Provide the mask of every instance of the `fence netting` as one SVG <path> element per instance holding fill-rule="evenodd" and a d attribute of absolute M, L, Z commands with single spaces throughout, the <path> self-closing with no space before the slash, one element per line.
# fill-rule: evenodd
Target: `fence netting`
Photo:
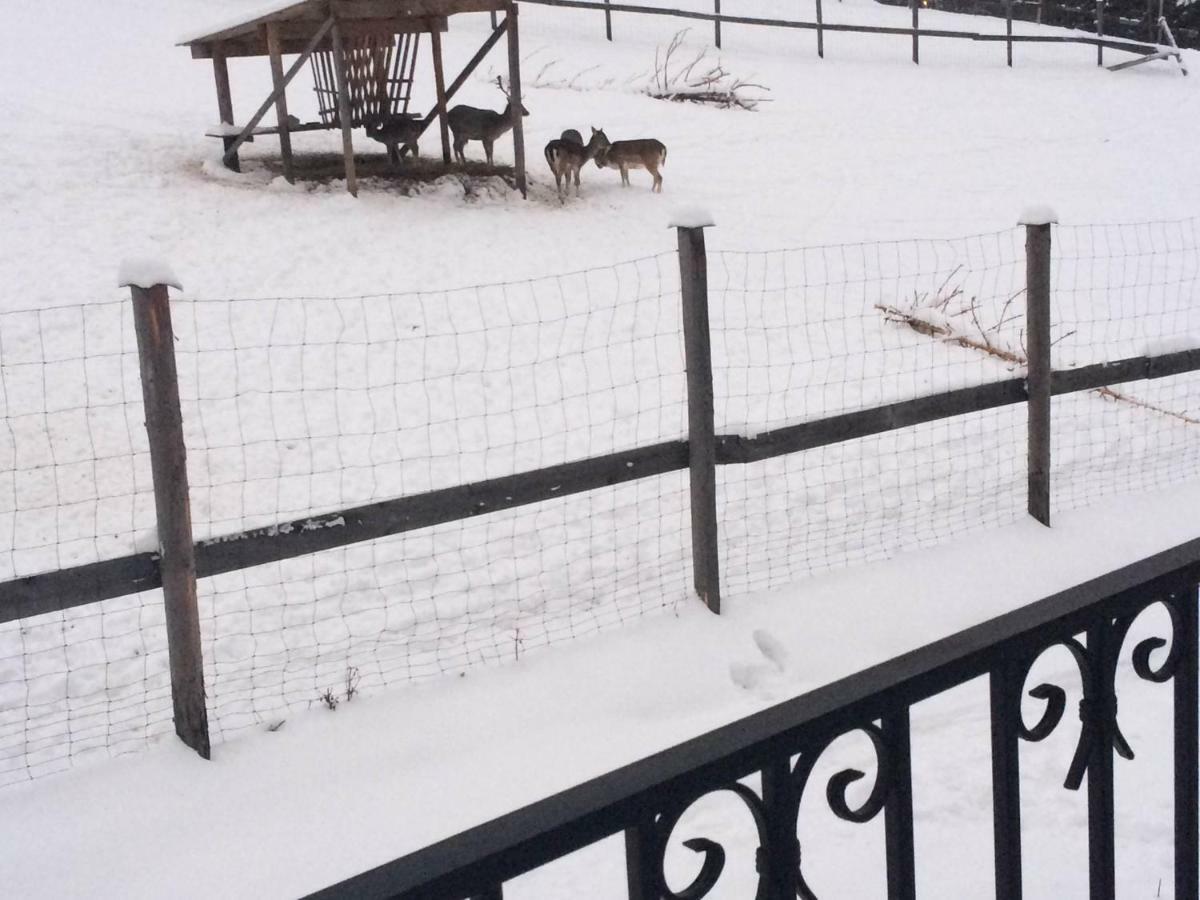
<path fill-rule="evenodd" d="M 752 437 L 777 428 L 1010 378 L 1023 364 L 1024 234 L 1016 230 L 967 238 L 847 245 L 761 253 L 716 253 L 710 272 L 717 431 Z M 1005 524 L 1023 513 L 1025 466 L 1024 407 L 970 414 L 718 471 L 723 576 L 729 592 L 775 587 L 817 572 L 878 559 L 945 540 L 962 531 Z"/>
<path fill-rule="evenodd" d="M 573 274 L 456 290 L 338 298 L 172 299 L 195 537 L 202 540 L 686 438 L 687 403 L 677 257 L 667 254 Z M 200 579 L 199 592 L 210 722 L 214 741 L 390 685 L 504 660 L 678 606 L 691 595 L 689 478 L 681 470 Z M 717 433 L 752 438 L 775 429 L 1022 376 L 1026 364 L 1024 230 L 965 237 L 762 252 L 710 251 L 708 278 Z M 717 470 L 722 589 L 727 596 L 776 587 L 819 572 L 884 558 L 1018 519 L 1025 510 L 1026 410 L 1014 404 Z M 0 314 L 0 582 L 156 549 L 154 503 L 130 303 L 124 299 L 51 310 Z M 0 625 L 0 785 L 26 780 L 86 758 L 134 750 L 172 730 L 162 594 L 149 591 Z M 1056 370 L 1200 346 L 1196 225 L 1189 222 L 1054 229 L 1052 337 Z M 1153 490 L 1200 474 L 1200 375 L 1182 375 L 1054 398 L 1052 498 L 1056 514 L 1119 492 Z"/>

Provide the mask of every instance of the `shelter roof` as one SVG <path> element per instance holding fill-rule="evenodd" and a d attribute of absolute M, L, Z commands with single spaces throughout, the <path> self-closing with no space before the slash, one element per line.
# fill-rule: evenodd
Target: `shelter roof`
<path fill-rule="evenodd" d="M 279 23 L 285 52 L 299 52 L 287 45 L 310 39 L 333 12 L 346 33 L 392 34 L 412 31 L 445 30 L 444 18 L 454 13 L 503 10 L 508 0 L 336 0 L 278 0 L 267 5 L 249 9 L 237 18 L 229 19 L 182 38 L 177 44 L 191 47 L 193 57 L 210 57 L 215 49 L 227 56 L 267 56 L 265 26 L 269 23 Z"/>

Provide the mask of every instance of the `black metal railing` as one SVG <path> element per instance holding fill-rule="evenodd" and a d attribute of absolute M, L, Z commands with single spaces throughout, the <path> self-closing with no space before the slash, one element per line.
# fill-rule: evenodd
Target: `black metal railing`
<path fill-rule="evenodd" d="M 846 768 L 829 779 L 825 795 L 834 815 L 859 824 L 884 814 L 888 897 L 915 897 L 915 870 L 909 708 L 980 676 L 989 677 L 996 895 L 1007 900 L 1022 896 L 1020 743 L 1045 740 L 1064 720 L 1067 693 L 1061 685 L 1040 682 L 1027 693 L 1045 704 L 1039 720 L 1031 725 L 1022 719 L 1021 701 L 1032 664 L 1048 649 L 1065 646 L 1080 669 L 1080 729 L 1073 758 L 1064 762 L 1065 787 L 1075 791 L 1087 781 L 1090 897 L 1107 900 L 1115 894 L 1113 777 L 1115 755 L 1130 759 L 1143 736 L 1123 734 L 1117 713 L 1117 663 L 1134 620 L 1152 606 L 1166 608 L 1171 633 L 1138 640 L 1131 653 L 1135 676 L 1153 683 L 1173 682 L 1175 897 L 1196 898 L 1199 892 L 1197 818 L 1197 598 L 1200 587 L 1200 540 L 1194 540 L 805 694 L 312 894 L 313 898 L 502 898 L 504 882 L 603 838 L 624 832 L 629 900 L 705 897 L 722 878 L 726 849 L 704 836 L 683 841 L 704 860 L 692 883 L 682 889 L 669 888 L 664 871 L 665 853 L 680 817 L 700 799 L 716 792 L 733 792 L 749 810 L 757 827 L 757 900 L 821 897 L 822 885 L 806 882 L 797 834 L 800 804 L 817 760 L 835 739 L 850 732 L 864 732 L 875 749 L 876 773 L 868 799 L 853 807 L 846 790 L 866 774 Z M 742 780 L 759 774 L 762 791 L 751 790 Z"/>

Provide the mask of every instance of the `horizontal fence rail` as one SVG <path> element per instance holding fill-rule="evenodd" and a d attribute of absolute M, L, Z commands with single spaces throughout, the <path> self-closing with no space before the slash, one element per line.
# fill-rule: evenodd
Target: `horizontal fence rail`
<path fill-rule="evenodd" d="M 1011 33 L 995 34 L 958 30 L 921 28 L 917 26 L 917 6 L 913 5 L 913 28 L 831 23 L 822 18 L 820 0 L 817 4 L 817 21 L 796 20 L 749 16 L 730 15 L 719 11 L 719 3 L 714 13 L 623 3 L 598 3 L 591 0 L 523 0 L 535 5 L 603 12 L 608 23 L 613 13 L 646 15 L 714 23 L 716 30 L 716 46 L 721 47 L 720 30 L 722 23 L 797 30 L 817 31 L 820 36 L 827 32 L 905 36 L 914 39 L 914 48 L 920 37 L 970 40 L 977 42 L 1004 42 L 1010 46 L 1017 43 L 1051 43 L 1074 44 L 1126 51 L 1145 56 L 1159 51 L 1156 45 L 1125 39 L 1116 39 L 1099 34 L 1035 35 Z M 608 39 L 612 40 L 610 23 L 607 31 Z M 819 56 L 824 56 L 823 43 L 819 48 Z M 919 60 L 914 50 L 914 63 Z"/>
<path fill-rule="evenodd" d="M 1020 700 L 1030 668 L 1043 651 L 1066 646 L 1078 662 L 1084 687 L 1079 743 L 1065 785 L 1077 790 L 1087 775 L 1089 800 L 1090 897 L 1107 900 L 1113 898 L 1113 753 L 1132 757 L 1118 727 L 1115 693 L 1116 661 L 1133 620 L 1150 607 L 1160 605 L 1170 614 L 1170 634 L 1146 639 L 1133 648 L 1134 670 L 1146 682 L 1174 682 L 1175 897 L 1197 897 L 1197 872 L 1197 611 L 1200 541 L 1193 541 L 971 628 L 785 702 L 309 895 L 314 900 L 370 897 L 439 900 L 502 896 L 502 883 L 611 835 L 625 833 L 630 900 L 668 896 L 705 897 L 720 879 L 726 851 L 708 838 L 690 839 L 685 845 L 704 856 L 700 873 L 683 891 L 668 889 L 663 860 L 679 817 L 698 801 L 716 792 L 733 791 L 751 810 L 758 833 L 758 898 L 769 900 L 822 896 L 820 884 L 807 884 L 795 831 L 801 802 L 815 763 L 835 738 L 854 731 L 866 733 L 874 747 L 878 769 L 870 796 L 857 809 L 847 804 L 846 787 L 864 773 L 845 770 L 830 778 L 826 792 L 832 812 L 848 822 L 865 823 L 884 811 L 889 899 L 915 896 L 908 709 L 981 675 L 990 678 L 997 897 L 1019 897 L 1021 872 L 1018 743 L 1045 740 L 1063 718 L 1065 692 L 1055 684 L 1040 684 L 1029 693 L 1047 702 L 1041 721 L 1029 728 L 1021 718 Z M 1152 666 L 1150 654 L 1170 644 L 1166 658 Z M 760 774 L 762 790 L 757 793 L 742 780 Z"/>
<path fill-rule="evenodd" d="M 206 577 L 521 506 L 688 468 L 687 442 L 670 442 L 510 476 L 311 516 L 197 542 L 195 549 L 197 577 Z M 990 383 L 770 430 L 752 436 L 716 434 L 716 465 L 746 464 L 953 417 L 1025 402 L 1028 397 L 1023 377 Z M 147 591 L 161 586 L 157 553 L 142 553 L 0 583 L 0 623 Z M 1200 349 L 1152 355 L 1052 372 L 1051 392 L 1057 396 L 1134 381 L 1160 379 L 1200 370 Z"/>

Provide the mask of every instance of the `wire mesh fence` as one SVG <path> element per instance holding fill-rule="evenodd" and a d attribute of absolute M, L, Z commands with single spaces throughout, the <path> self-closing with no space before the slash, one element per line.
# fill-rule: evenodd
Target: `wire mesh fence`
<path fill-rule="evenodd" d="M 574 274 L 457 290 L 340 298 L 184 299 L 172 303 L 195 540 L 216 543 L 252 528 L 282 533 L 363 504 L 464 486 L 688 438 L 678 259 L 665 254 Z M 480 508 L 431 525 L 200 578 L 200 620 L 212 737 L 218 742 L 251 727 L 270 727 L 301 709 L 412 680 L 522 657 L 526 652 L 679 606 L 692 592 L 691 514 L 686 459 L 647 476 L 507 508 Z M 1024 231 L 1014 230 L 968 238 L 709 255 L 708 270 L 717 434 L 745 437 L 924 397 L 1022 378 L 1026 364 Z M 1015 402 L 717 469 L 722 588 L 727 596 L 774 587 L 823 571 L 880 559 L 1015 520 L 1025 512 L 1025 405 Z M 155 518 L 136 347 L 126 300 L 0 317 L 0 582 L 155 549 Z M 33 778 L 87 757 L 138 749 L 171 729 L 170 690 L 161 591 L 147 591 L 0 625 L 0 785 Z M 1052 337 L 1056 370 L 1198 346 L 1196 223 L 1056 229 Z M 1053 400 L 1054 509 L 1076 508 L 1107 494 L 1154 489 L 1200 472 L 1200 376 L 1184 374 L 1062 395 Z"/>

